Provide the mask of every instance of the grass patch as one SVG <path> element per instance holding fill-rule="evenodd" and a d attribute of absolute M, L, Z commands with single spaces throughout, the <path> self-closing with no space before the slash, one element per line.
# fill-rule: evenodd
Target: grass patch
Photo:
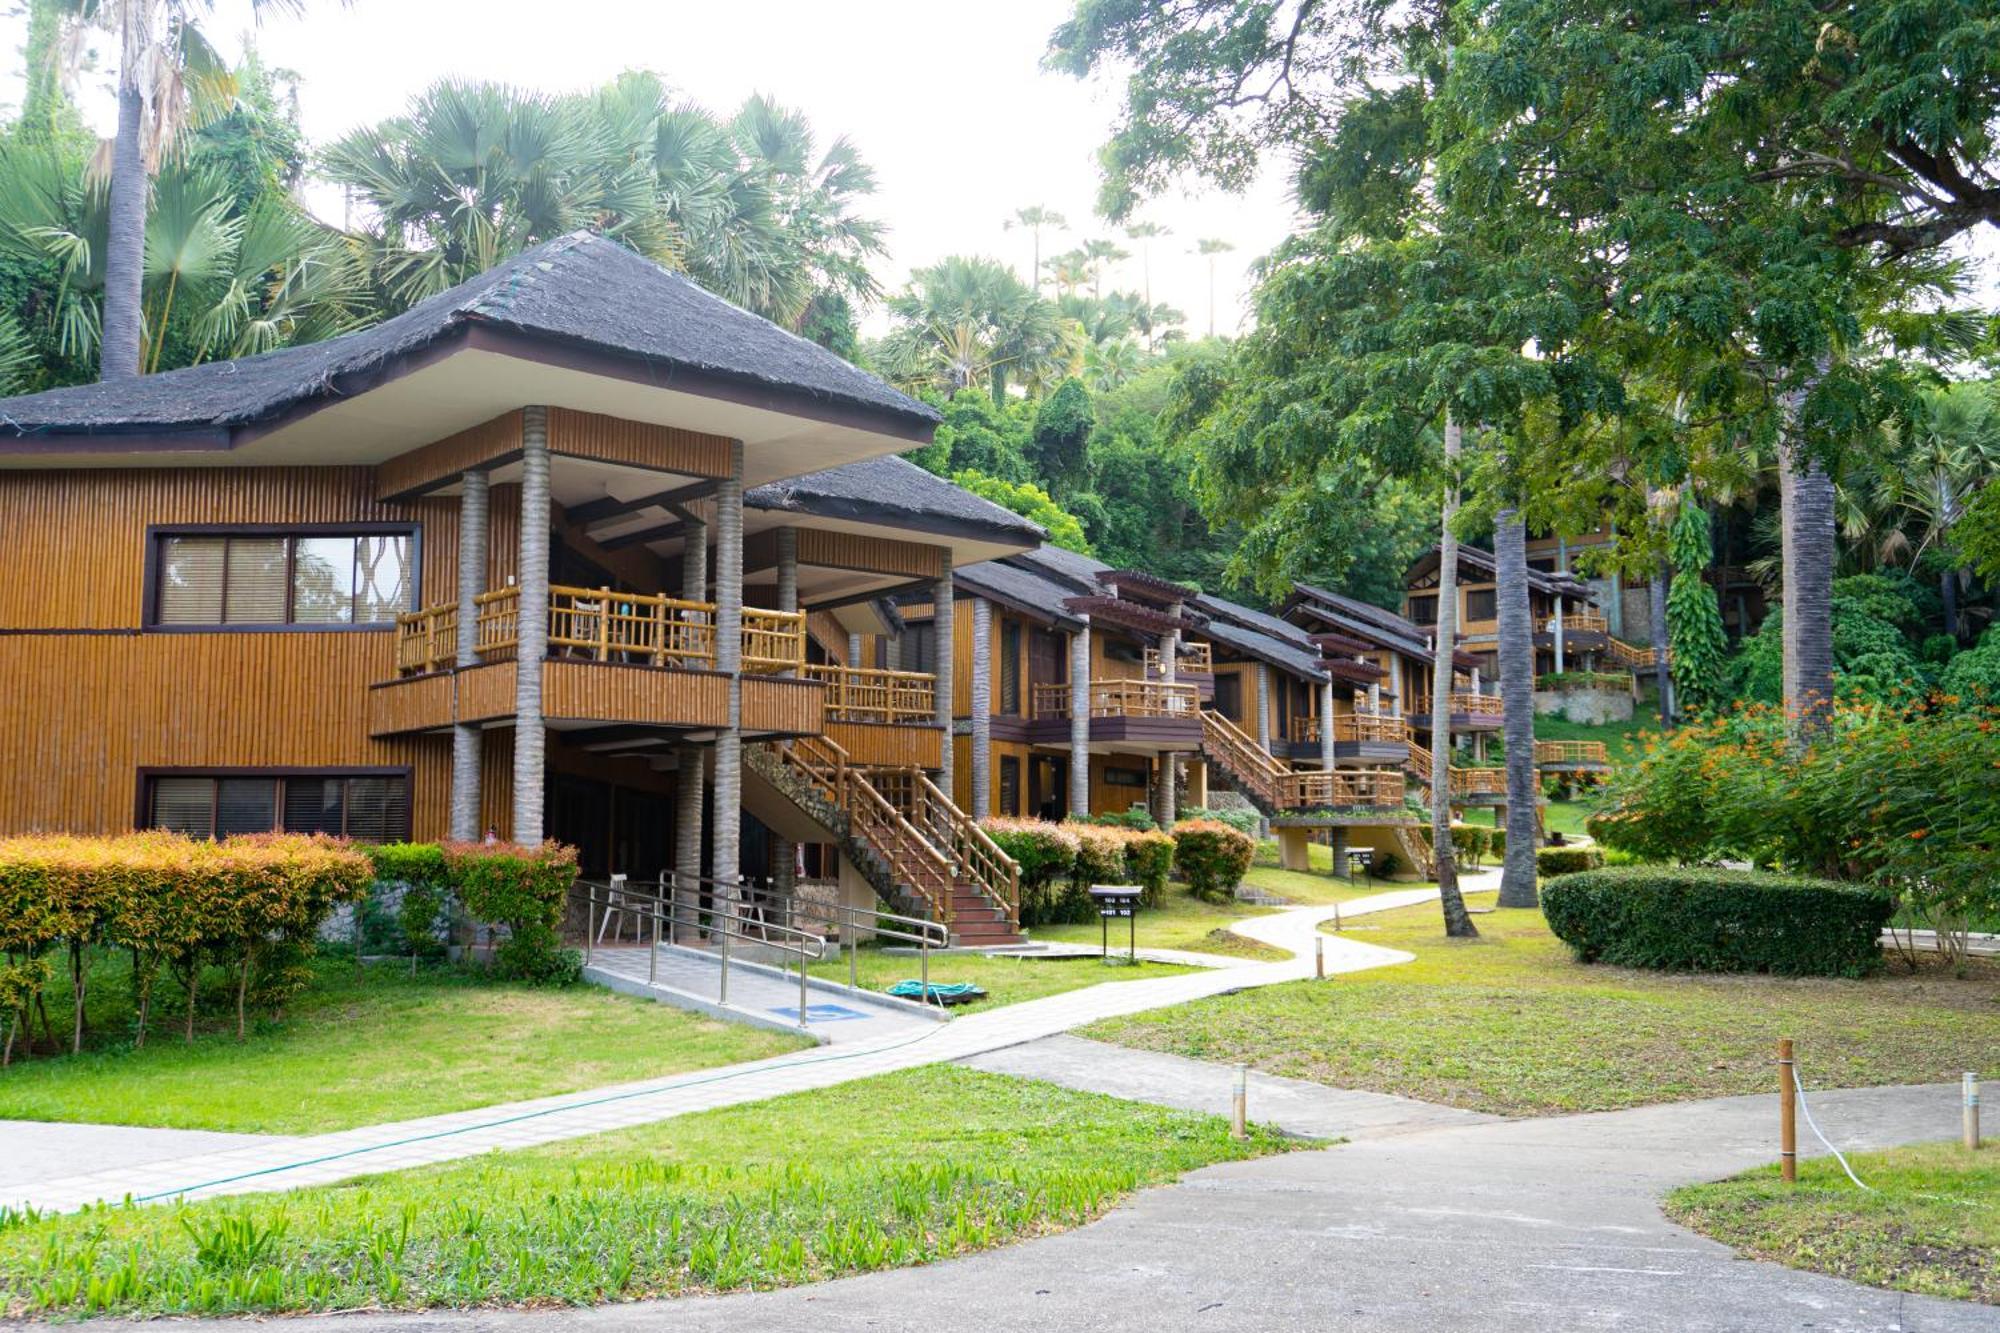
<path fill-rule="evenodd" d="M 1170 976 L 1196 970 L 1190 967 L 1152 963 L 1123 964 L 1123 923 L 1114 924 L 1114 966 L 1095 958 L 1039 959 L 961 954 L 932 954 L 928 973 L 933 984 L 973 982 L 989 992 L 985 999 L 952 1007 L 958 1013 L 1022 1002 L 1106 982 L 1120 982 Z M 920 979 L 921 961 L 915 954 L 894 954 L 866 945 L 857 951 L 854 967 L 863 990 L 884 991 L 899 981 Z M 815 977 L 845 984 L 849 977 L 849 963 L 845 956 L 809 966 Z"/>
<path fill-rule="evenodd" d="M 1719 1182 L 1681 1188 L 1667 1197 L 1666 1210 L 1674 1220 L 1752 1256 L 1873 1286 L 1928 1295 L 2000 1305 L 2000 1148 L 1988 1143 L 1975 1155 L 1956 1143 L 1937 1143 L 1849 1156 L 1858 1175 L 1877 1192 L 1857 1191 L 1831 1159 L 1801 1161 L 1797 1185 L 1786 1187 L 1773 1165 Z"/>
<path fill-rule="evenodd" d="M 0 1078 L 0 1117 L 286 1134 L 323 1132 L 757 1059 L 798 1048 L 803 1039 L 710 1020 L 688 1012 L 590 987 L 544 990 L 494 983 L 462 969 L 423 970 L 411 978 L 404 963 L 371 964 L 358 977 L 351 961 L 322 959 L 312 985 L 291 1003 L 283 1020 L 260 1020 L 241 1044 L 221 1015 L 189 1045 L 170 1023 L 133 1049 L 129 1013 L 110 1008 L 127 987 L 112 959 L 101 967 L 91 1017 L 99 1044 L 77 1055 L 18 1062 Z"/>
<path fill-rule="evenodd" d="M 1939 966 L 1860 980 L 1665 975 L 1576 963 L 1535 911 L 1499 910 L 1478 916 L 1479 940 L 1446 941 L 1435 905 L 1370 916 L 1365 942 L 1414 952 L 1417 961 L 1316 982 L 1292 983 L 1098 1023 L 1085 1032 L 1099 1039 L 1225 1063 L 1245 1062 L 1271 1073 L 1509 1115 L 1568 1113 L 1769 1090 L 1773 1042 L 1781 1034 L 1797 1038 L 1805 1079 L 1814 1087 L 1945 1081 L 2000 1052 L 2000 965 L 1975 961 L 1960 977 Z"/>
<path fill-rule="evenodd" d="M 1208 1164 L 1284 1150 L 1289 1144 L 1266 1129 L 1237 1144 L 1221 1118 L 1169 1110 L 946 1065 L 925 1068 L 570 1142 L 292 1193 L 173 1206 L 109 1207 L 0 1229 L 0 1314 L 227 1314 L 388 1307 L 580 1304 L 684 1293 L 782 1286 L 945 1258 L 1086 1223 L 1130 1192 Z"/>
<path fill-rule="evenodd" d="M 1420 883 L 1354 876 L 1351 880 L 1338 880 L 1323 872 L 1300 872 L 1265 866 L 1254 866 L 1244 879 L 1246 883 L 1301 906 L 1325 905 L 1424 886 Z"/>
<path fill-rule="evenodd" d="M 1266 960 L 1281 960 L 1289 955 L 1229 932 L 1228 924 L 1270 910 L 1236 902 L 1216 904 L 1196 899 L 1180 884 L 1169 884 L 1161 907 L 1143 910 L 1136 919 L 1137 942 L 1140 947 L 1167 948 Z M 1036 926 L 1027 932 L 1033 939 L 1097 945 L 1101 929 L 1096 921 L 1080 924 Z M 1254 883 L 1264 871 L 1253 867 L 1249 877 Z M 1113 927 L 1122 934 L 1126 924 L 1119 920 Z"/>

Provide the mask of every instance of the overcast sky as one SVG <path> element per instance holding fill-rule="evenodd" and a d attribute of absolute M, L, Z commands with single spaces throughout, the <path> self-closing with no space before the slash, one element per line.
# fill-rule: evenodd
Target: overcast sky
<path fill-rule="evenodd" d="M 303 128 L 315 144 L 398 112 L 425 85 L 444 77 L 488 79 L 549 91 L 585 89 L 632 67 L 652 68 L 696 101 L 723 110 L 760 91 L 803 110 L 823 139 L 848 133 L 881 177 L 871 209 L 892 228 L 883 285 L 893 291 L 911 268 L 953 253 L 992 254 L 1028 273 L 1030 238 L 1002 225 L 1017 207 L 1039 202 L 1068 216 L 1071 234 L 1043 239 L 1043 256 L 1115 230 L 1093 219 L 1095 153 L 1113 117 L 1115 90 L 1040 71 L 1046 36 L 1069 11 L 1069 0 L 847 0 L 751 0 L 747 3 L 688 3 L 684 0 L 359 0 L 307 0 L 308 17 L 267 20 L 253 35 L 268 64 L 300 74 Z M 1281 169 L 1243 197 L 1204 192 L 1161 198 L 1141 215 L 1173 232 L 1150 246 L 1152 296 L 1181 308 L 1198 335 L 1208 323 L 1208 261 L 1191 253 L 1198 237 L 1220 237 L 1238 247 L 1216 263 L 1217 331 L 1235 332 L 1244 304 L 1247 265 L 1285 235 L 1290 213 Z M 206 30 L 230 52 L 252 31 L 249 0 L 218 0 Z M 0 19 L 8 65 L 0 100 L 17 108 L 22 97 L 21 17 Z M 86 99 L 87 114 L 108 130 L 109 97 L 101 89 Z M 1115 276 L 1121 286 L 1137 289 L 1143 277 L 1136 253 Z"/>

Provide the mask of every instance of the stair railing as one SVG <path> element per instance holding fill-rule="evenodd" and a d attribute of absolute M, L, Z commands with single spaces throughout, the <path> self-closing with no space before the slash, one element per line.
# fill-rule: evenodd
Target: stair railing
<path fill-rule="evenodd" d="M 1215 711 L 1204 709 L 1201 713 L 1205 745 L 1230 769 L 1268 803 L 1275 806 L 1283 804 L 1289 771 L 1228 719 Z"/>
<path fill-rule="evenodd" d="M 925 774 L 916 772 L 912 791 L 922 816 L 915 821 L 920 829 L 928 830 L 942 842 L 961 876 L 977 885 L 984 894 L 1003 909 L 1011 925 L 1019 924 L 1019 864 L 1005 853 L 973 818 L 954 804 Z"/>

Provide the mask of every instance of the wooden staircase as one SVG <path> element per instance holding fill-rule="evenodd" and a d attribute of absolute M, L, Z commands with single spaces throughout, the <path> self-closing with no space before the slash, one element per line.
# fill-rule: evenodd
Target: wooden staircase
<path fill-rule="evenodd" d="M 781 745 L 746 746 L 746 767 L 829 833 L 852 864 L 896 911 L 943 922 L 956 943 L 971 948 L 1019 944 L 1019 868 L 968 815 L 956 807 L 920 769 L 867 769 L 853 764 L 844 749 L 829 739 L 807 737 Z"/>

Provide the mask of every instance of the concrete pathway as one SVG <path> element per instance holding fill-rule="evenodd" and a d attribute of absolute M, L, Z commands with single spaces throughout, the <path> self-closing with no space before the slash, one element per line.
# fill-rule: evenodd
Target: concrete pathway
<path fill-rule="evenodd" d="M 799 1022 L 800 992 L 796 973 L 761 964 L 731 961 L 727 1004 L 720 1002 L 720 960 L 705 951 L 661 945 L 650 970 L 645 946 L 597 948 L 585 969 L 586 980 L 621 992 L 652 999 L 712 1016 L 780 1032 L 800 1034 L 826 1045 L 870 1045 L 920 1034 L 945 1018 L 939 1010 L 868 992 L 852 992 L 818 978 L 808 978 L 805 1024 Z"/>
<path fill-rule="evenodd" d="M 1754 1096 L 1618 1112 L 1437 1129 L 1207 1169 L 1138 1197 L 1095 1224 L 1064 1234 L 937 1265 L 770 1292 L 536 1312 L 484 1311 L 342 1316 L 341 1333 L 645 1333 L 756 1328 L 760 1333 L 976 1329 L 984 1333 L 1076 1328 L 1097 1331 L 1354 1329 L 1412 1333 L 1613 1330 L 1629 1333 L 1811 1330 L 1815 1333 L 1992 1333 L 2000 1324 L 1995 1308 L 1884 1292 L 1748 1260 L 1667 1222 L 1656 1202 L 1672 1186 L 1724 1176 L 1775 1156 L 1775 1099 Z M 1957 1087 L 1941 1086 L 1814 1093 L 1816 1115 L 1843 1147 L 1863 1148 L 1950 1137 L 1956 1130 Z"/>
<path fill-rule="evenodd" d="M 1068 1035 L 1057 1035 L 961 1061 L 972 1068 L 1041 1080 L 1085 1091 L 1222 1116 L 1230 1115 L 1235 1071 L 1230 1067 L 1168 1054 L 1129 1049 Z M 1449 1126 L 1495 1122 L 1498 1117 L 1386 1094 L 1339 1089 L 1320 1084 L 1250 1071 L 1246 1079 L 1246 1102 L 1250 1119 L 1302 1138 L 1351 1141 Z"/>
<path fill-rule="evenodd" d="M 291 1142 L 275 1136 L 91 1124 L 0 1120 L 0 1196 L 13 1187 L 74 1175 L 81 1165 L 97 1169 L 126 1169 L 151 1163 L 247 1147 L 271 1147 Z"/>
<path fill-rule="evenodd" d="M 0 1187 L 0 1204 L 63 1212 L 102 1200 L 159 1200 L 293 1189 L 588 1135 L 1007 1048 L 1104 1019 L 1314 975 L 1313 942 L 1324 937 L 1326 972 L 1331 975 L 1409 961 L 1413 955 L 1342 937 L 1321 936 L 1317 926 L 1339 911 L 1344 918 L 1433 900 L 1437 890 L 1411 889 L 1320 907 L 1309 907 L 1236 921 L 1233 931 L 1293 954 L 1288 960 L 1143 980 L 1105 983 L 937 1023 L 923 1022 L 889 1036 L 716 1069 L 268 1144 L 38 1180 L 21 1187 Z"/>

